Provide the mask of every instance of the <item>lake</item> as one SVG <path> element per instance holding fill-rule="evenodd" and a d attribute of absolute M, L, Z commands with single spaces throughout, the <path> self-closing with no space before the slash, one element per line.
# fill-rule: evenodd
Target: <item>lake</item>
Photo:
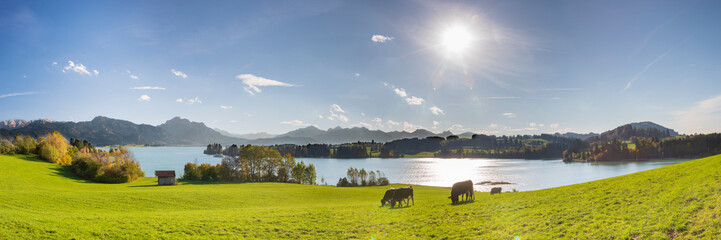
<path fill-rule="evenodd" d="M 565 163 L 561 160 L 484 159 L 464 159 L 413 158 L 391 159 L 370 158 L 366 159 L 297 158 L 296 161 L 315 164 L 317 173 L 317 181 L 320 185 L 323 177 L 328 184 L 335 185 L 340 177 L 345 177 L 347 169 L 351 167 L 383 171 L 391 183 L 404 183 L 446 187 L 450 187 L 454 182 L 470 179 L 475 183 L 483 181 L 501 181 L 515 183 L 510 185 L 499 185 L 505 191 L 515 189 L 521 191 L 536 190 L 580 183 L 633 173 L 665 166 L 686 161 L 686 159 L 656 160 L 637 162 L 593 163 Z M 134 154 L 147 176 L 154 177 L 154 170 L 175 170 L 178 177 L 182 177 L 184 165 L 188 162 L 207 163 L 215 164 L 220 163 L 222 159 L 203 154 L 204 147 L 141 147 L 139 148 L 129 148 Z M 492 186 L 477 185 L 475 190 L 488 191 Z"/>

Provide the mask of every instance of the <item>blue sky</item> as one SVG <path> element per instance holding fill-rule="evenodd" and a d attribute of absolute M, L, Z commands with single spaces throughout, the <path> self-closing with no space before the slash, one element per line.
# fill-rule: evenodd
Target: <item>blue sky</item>
<path fill-rule="evenodd" d="M 392 130 L 470 131 L 491 134 L 523 134 L 565 132 L 601 132 L 629 122 L 652 121 L 685 133 L 721 131 L 721 37 L 721 1 L 333 1 L 231 1 L 210 3 L 202 1 L 5 1 L 0 3 L 0 119 L 52 119 L 62 121 L 87 121 L 99 115 L 155 125 L 178 116 L 236 133 L 268 132 L 280 133 L 312 124 L 321 128 L 363 126 L 373 129 Z"/>

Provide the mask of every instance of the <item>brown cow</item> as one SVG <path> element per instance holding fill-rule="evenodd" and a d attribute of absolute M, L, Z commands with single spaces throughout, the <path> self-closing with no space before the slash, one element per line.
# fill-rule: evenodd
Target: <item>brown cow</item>
<path fill-rule="evenodd" d="M 385 192 L 384 196 L 381 200 L 382 207 L 383 206 L 386 204 L 389 204 L 393 197 L 395 192 L 398 189 L 394 188 L 390 188 Z"/>
<path fill-rule="evenodd" d="M 467 201 L 470 199 L 474 199 L 474 195 L 473 182 L 470 180 L 465 180 L 467 181 L 458 182 L 452 185 L 451 196 L 447 197 L 451 199 L 453 204 L 457 204 L 459 201 L 459 195 L 463 195 L 465 196 L 465 200 L 463 201 Z"/>
<path fill-rule="evenodd" d="M 391 207 L 394 207 L 397 202 L 398 202 L 400 207 L 405 199 L 406 203 L 406 206 L 408 206 L 412 200 L 414 205 L 413 189 L 412 186 L 408 186 L 410 187 L 398 188 L 396 189 L 393 195 L 391 202 Z M 411 201 L 407 200 L 410 198 Z"/>

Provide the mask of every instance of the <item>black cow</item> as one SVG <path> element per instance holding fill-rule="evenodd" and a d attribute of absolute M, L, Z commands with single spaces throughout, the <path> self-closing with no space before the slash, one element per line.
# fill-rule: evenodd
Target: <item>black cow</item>
<path fill-rule="evenodd" d="M 458 182 L 452 185 L 451 196 L 447 197 L 451 199 L 453 204 L 457 204 L 459 201 L 459 195 L 465 195 L 465 200 L 463 201 L 466 201 L 470 199 L 474 199 L 473 181 L 469 180 L 465 180 L 467 181 Z"/>
<path fill-rule="evenodd" d="M 413 205 L 414 205 L 413 190 L 412 186 L 408 186 L 410 187 L 398 188 L 396 189 L 393 195 L 391 202 L 391 207 L 394 207 L 397 202 L 399 203 L 399 207 L 400 205 L 401 207 L 404 200 L 406 201 L 406 205 L 407 207 L 410 203 L 409 198 L 413 201 Z"/>
<path fill-rule="evenodd" d="M 398 189 L 394 188 L 390 188 L 385 192 L 384 196 L 381 200 L 382 207 L 383 206 L 386 204 L 389 204 L 393 197 L 395 192 Z"/>

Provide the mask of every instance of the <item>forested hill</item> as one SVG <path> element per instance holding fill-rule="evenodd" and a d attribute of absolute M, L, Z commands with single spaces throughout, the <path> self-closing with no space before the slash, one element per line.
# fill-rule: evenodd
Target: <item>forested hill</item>
<path fill-rule="evenodd" d="M 651 122 L 641 122 L 639 123 L 635 123 L 627 124 L 605 132 L 597 136 L 591 137 L 586 140 L 589 142 L 606 142 L 614 139 L 622 141 L 629 141 L 632 137 L 643 138 L 656 138 L 661 139 L 680 135 L 676 131 Z"/>

